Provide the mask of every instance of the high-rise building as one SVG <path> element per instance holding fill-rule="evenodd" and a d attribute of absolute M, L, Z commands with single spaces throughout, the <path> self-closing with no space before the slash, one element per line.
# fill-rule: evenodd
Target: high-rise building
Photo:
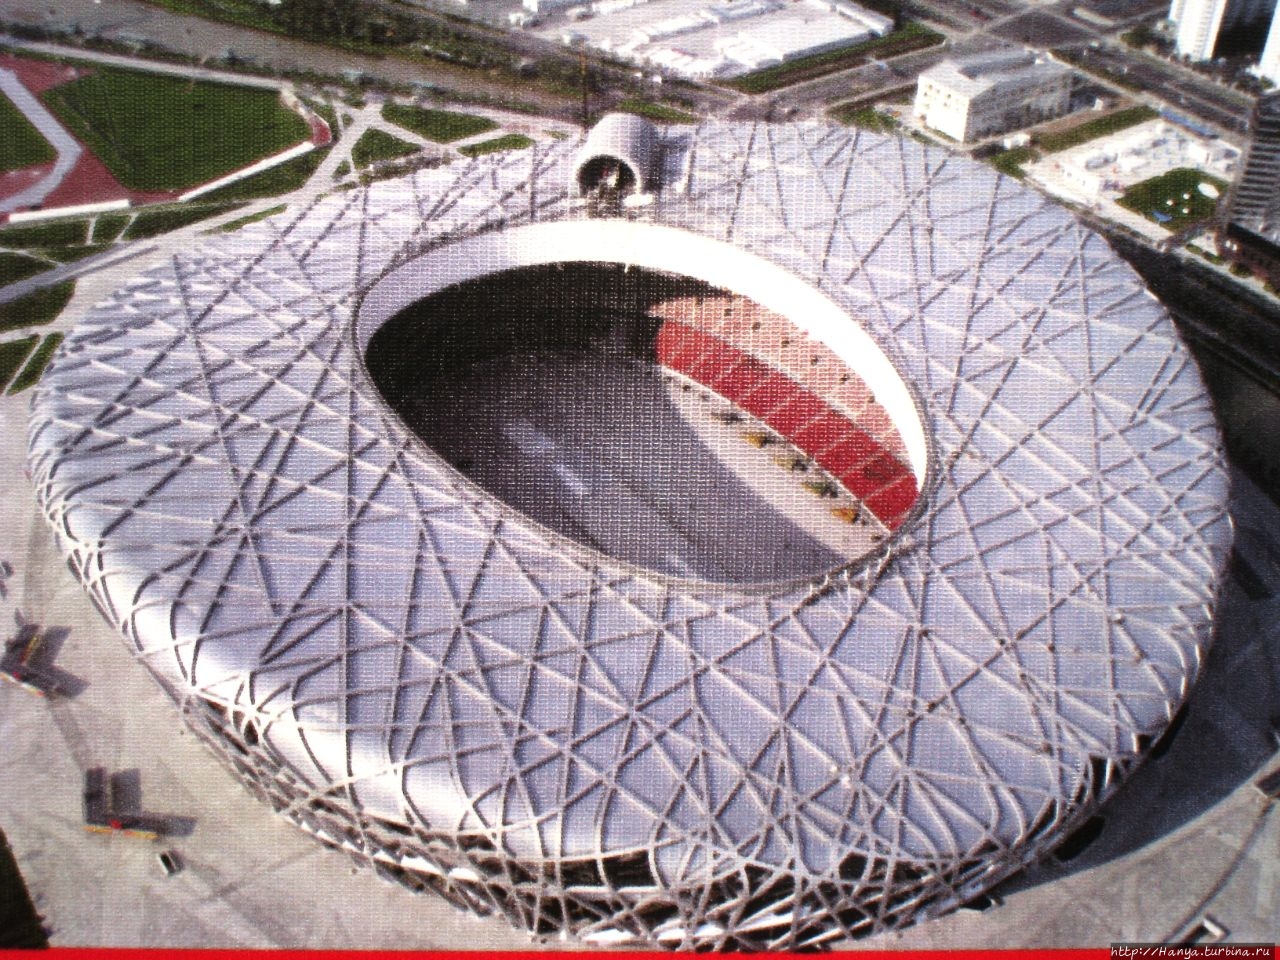
<path fill-rule="evenodd" d="M 1198 61 L 1213 59 L 1221 35 L 1252 22 L 1260 22 L 1273 13 L 1276 7 L 1276 0 L 1172 0 L 1169 16 L 1175 27 L 1175 50 L 1177 54 Z"/>
<path fill-rule="evenodd" d="M 1229 199 L 1222 236 L 1222 247 L 1232 258 L 1275 283 L 1280 277 L 1280 91 L 1259 98 L 1252 117 L 1252 136 L 1240 173 Z"/>
<path fill-rule="evenodd" d="M 1280 9 L 1273 14 L 1266 42 L 1260 61 L 1255 70 L 1256 74 L 1280 87 Z"/>

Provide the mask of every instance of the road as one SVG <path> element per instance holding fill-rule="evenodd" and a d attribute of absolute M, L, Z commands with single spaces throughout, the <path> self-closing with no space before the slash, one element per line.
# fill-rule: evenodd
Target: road
<path fill-rule="evenodd" d="M 1070 2 L 1032 6 L 1012 0 L 910 0 L 911 12 L 940 24 L 950 40 L 948 48 L 920 52 L 848 70 L 761 97 L 748 98 L 704 85 L 681 85 L 680 93 L 694 101 L 694 110 L 707 115 L 772 116 L 820 115 L 827 105 L 844 101 L 902 95 L 920 72 L 948 53 L 982 49 L 999 43 L 1024 42 L 1080 51 L 1086 68 L 1122 87 L 1136 85 L 1224 133 L 1237 134 L 1245 128 L 1251 98 L 1197 75 L 1130 50 L 1117 42 L 1118 27 L 1102 27 L 1070 15 L 1076 6 Z M 259 68 L 277 72 L 309 71 L 337 76 L 354 69 L 384 83 L 420 82 L 455 94 L 458 98 L 529 104 L 547 115 L 572 120 L 581 112 L 578 100 L 517 79 L 446 64 L 367 55 L 309 43 L 248 28 L 170 13 L 138 0 L 62 0 L 55 5 L 18 0 L 5 13 L 9 19 L 41 29 L 81 32 L 128 42 L 148 41 L 178 53 L 203 59 L 233 55 Z M 490 42 L 498 39 L 515 54 L 532 59 L 563 54 L 540 39 L 516 32 L 500 34 L 483 25 L 453 26 Z M 630 73 L 623 69 L 595 64 L 592 70 L 620 89 L 631 83 Z M 593 110 L 602 109 L 618 95 L 605 93 L 594 101 Z"/>
<path fill-rule="evenodd" d="M 998 43 L 1023 43 L 1060 52 L 1081 61 L 1080 66 L 1116 90 L 1132 96 L 1146 94 L 1224 134 L 1234 137 L 1245 131 L 1254 98 L 1201 75 L 1127 47 L 1119 37 L 1123 31 L 1140 22 L 1147 22 L 1159 15 L 1165 4 L 1149 0 L 1137 4 L 1115 0 L 1094 0 L 1082 3 L 1071 0 L 1041 4 L 1019 3 L 1008 0 L 909 0 L 912 12 L 943 25 L 955 48 L 988 46 Z M 1075 14 L 1079 8 L 1091 9 L 1112 24 L 1085 20 Z"/>
<path fill-rule="evenodd" d="M 564 120 L 578 120 L 582 107 L 577 95 L 554 93 L 539 85 L 496 71 L 485 71 L 437 61 L 420 61 L 399 57 L 370 55 L 300 40 L 255 29 L 172 13 L 137 0 L 110 0 L 110 4 L 84 0 L 61 0 L 55 8 L 23 0 L 5 12 L 8 19 L 52 32 L 85 34 L 140 45 L 143 41 L 202 61 L 234 54 L 235 59 L 254 68 L 279 73 L 310 73 L 337 77 L 354 70 L 382 83 L 402 85 L 417 82 L 441 91 L 443 96 L 465 101 L 481 100 L 498 105 L 534 107 L 543 115 Z M 450 28 L 486 43 L 500 42 L 507 51 L 532 61 L 565 55 L 563 50 L 535 36 L 449 21 Z M 699 112 L 713 114 L 739 99 L 733 93 L 705 85 L 674 84 L 681 96 L 693 100 Z M 592 72 L 607 87 L 625 88 L 634 84 L 630 70 L 594 62 Z M 597 113 L 620 95 L 605 92 L 594 97 L 590 108 Z"/>
<path fill-rule="evenodd" d="M 315 44 L 257 30 L 174 13 L 134 0 L 112 0 L 108 3 L 96 3 L 92 0 L 60 0 L 55 6 L 19 0 L 4 12 L 9 20 L 59 32 L 81 31 L 85 36 L 97 36 L 129 43 L 148 41 L 166 49 L 201 61 L 233 54 L 239 60 L 273 72 L 306 72 L 336 76 L 355 69 L 379 81 L 394 84 L 418 82 L 456 92 L 464 98 L 482 97 L 498 103 L 527 103 L 555 117 L 573 117 L 578 108 L 575 98 L 554 95 L 534 85 L 455 66 L 367 55 Z"/>
<path fill-rule="evenodd" d="M 908 53 L 886 60 L 879 60 L 854 68 L 793 85 L 769 95 L 756 99 L 752 106 L 759 116 L 785 116 L 788 110 L 809 113 L 820 111 L 828 105 L 853 99 L 890 99 L 895 92 L 913 94 L 916 80 L 920 72 L 955 52 L 950 49 L 940 46 L 925 50 Z"/>
<path fill-rule="evenodd" d="M 1252 106 L 1252 98 L 1226 86 L 1142 54 L 1122 48 L 1086 47 L 1078 50 L 1082 66 L 1089 71 L 1123 86 L 1137 86 L 1161 98 L 1173 108 L 1201 120 L 1225 133 L 1237 135 L 1247 130 L 1248 119 Z"/>

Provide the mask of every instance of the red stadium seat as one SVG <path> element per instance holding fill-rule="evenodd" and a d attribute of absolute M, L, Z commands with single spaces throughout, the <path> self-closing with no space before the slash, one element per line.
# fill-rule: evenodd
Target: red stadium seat
<path fill-rule="evenodd" d="M 894 483 L 878 491 L 865 499 L 866 506 L 891 530 L 897 530 L 918 498 L 918 490 L 914 476 L 908 473 Z"/>
<path fill-rule="evenodd" d="M 770 370 L 765 378 L 750 395 L 743 398 L 741 404 L 746 411 L 758 418 L 767 422 L 769 413 L 789 400 L 795 393 L 798 387 L 791 379 L 776 371 Z"/>
<path fill-rule="evenodd" d="M 773 411 L 768 418 L 768 424 L 784 436 L 789 437 L 795 436 L 802 427 L 822 414 L 827 408 L 825 403 L 815 396 L 797 385 L 794 393 L 787 403 Z"/>
<path fill-rule="evenodd" d="M 848 418 L 827 407 L 825 412 L 802 428 L 792 439 L 796 446 L 822 463 L 822 453 L 838 444 L 841 439 L 851 430 L 856 429 Z"/>

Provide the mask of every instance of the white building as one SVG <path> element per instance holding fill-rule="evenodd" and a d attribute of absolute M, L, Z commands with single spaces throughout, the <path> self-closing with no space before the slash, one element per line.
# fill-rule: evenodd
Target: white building
<path fill-rule="evenodd" d="M 914 112 L 929 127 L 963 143 L 1002 133 L 1065 114 L 1069 110 L 1073 74 L 1067 66 L 1029 52 L 1013 50 L 990 52 L 959 59 L 948 59 L 923 72 L 919 77 Z"/>
<path fill-rule="evenodd" d="M 805 0 L 766 18 L 760 18 L 732 35 L 715 41 L 714 45 L 717 52 L 751 70 L 852 45 L 888 33 L 892 28 L 892 21 L 888 18 L 857 8 L 857 12 L 851 12 L 848 5 L 833 5 L 817 0 Z"/>
<path fill-rule="evenodd" d="M 1273 15 L 1266 43 L 1259 63 L 1254 72 L 1259 76 L 1280 87 L 1280 10 Z"/>
<path fill-rule="evenodd" d="M 1237 147 L 1216 137 L 1205 137 L 1165 119 L 1154 119 L 1051 155 L 1027 167 L 1028 180 L 1072 201 L 1095 204 L 1103 197 L 1114 201 L 1135 184 L 1180 169 L 1193 168 L 1205 175 L 1204 184 L 1210 189 L 1209 177 L 1231 181 L 1241 154 Z"/>
<path fill-rule="evenodd" d="M 1259 21 L 1271 15 L 1276 6 L 1276 0 L 1172 0 L 1168 18 L 1175 26 L 1175 50 L 1177 54 L 1199 61 L 1212 59 L 1220 33 L 1253 21 Z"/>
<path fill-rule="evenodd" d="M 846 0 L 671 0 L 594 0 L 589 7 L 597 16 L 576 26 L 584 44 L 617 57 L 696 80 L 736 76 L 797 58 L 851 46 L 889 33 L 893 28 L 893 20 Z M 546 9 L 575 0 L 523 0 L 526 9 Z"/>

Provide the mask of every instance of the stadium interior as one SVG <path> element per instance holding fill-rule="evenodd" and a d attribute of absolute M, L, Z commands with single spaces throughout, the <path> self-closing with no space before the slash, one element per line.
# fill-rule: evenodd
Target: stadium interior
<path fill-rule="evenodd" d="M 452 286 L 403 308 L 373 335 L 365 356 L 369 373 L 391 406 L 420 438 L 469 479 L 522 513 L 563 536 L 619 560 L 672 576 L 727 583 L 777 582 L 819 575 L 872 552 L 902 524 L 918 497 L 917 483 L 895 425 L 860 377 L 828 348 L 773 311 L 700 280 L 620 264 L 576 262 L 510 269 Z"/>

